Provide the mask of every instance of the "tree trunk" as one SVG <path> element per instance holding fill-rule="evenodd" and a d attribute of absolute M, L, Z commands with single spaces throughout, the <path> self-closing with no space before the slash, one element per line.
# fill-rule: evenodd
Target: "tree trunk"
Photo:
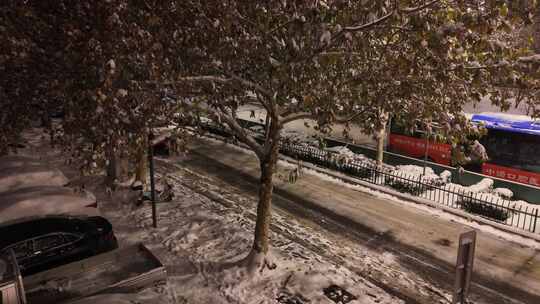
<path fill-rule="evenodd" d="M 255 237 L 253 246 L 253 250 L 258 253 L 267 254 L 269 247 L 269 236 L 271 217 L 271 205 L 273 189 L 273 175 L 277 163 L 279 146 L 278 141 L 274 141 L 273 146 L 267 158 L 260 161 L 261 172 L 259 194 L 259 202 L 257 208 L 257 217 L 255 231 Z"/>
<path fill-rule="evenodd" d="M 128 180 L 129 178 L 129 160 L 127 156 L 123 153 L 119 153 L 119 155 L 117 161 L 118 165 L 117 176 L 117 180 L 120 182 L 124 182 Z"/>
<path fill-rule="evenodd" d="M 106 150 L 106 155 L 108 163 L 106 170 L 107 176 L 107 184 L 113 186 L 115 183 L 120 182 L 127 180 L 128 174 L 128 161 L 127 157 L 123 157 L 119 151 L 114 151 L 112 147 L 108 146 Z"/>
<path fill-rule="evenodd" d="M 533 22 L 533 32 L 534 50 L 536 54 L 540 54 L 540 4 L 539 2 L 536 6 L 534 13 Z"/>
<path fill-rule="evenodd" d="M 383 113 L 379 115 L 381 126 L 377 132 L 376 131 L 377 147 L 377 166 L 381 167 L 383 165 L 386 134 L 386 128 L 388 121 L 388 114 L 383 112 Z"/>
<path fill-rule="evenodd" d="M 379 167 L 383 165 L 384 152 L 385 142 L 385 133 L 386 135 L 385 128 L 386 130 L 385 125 L 378 130 L 376 137 L 377 139 L 377 164 Z"/>
<path fill-rule="evenodd" d="M 137 165 L 135 175 L 135 179 L 136 181 L 140 181 L 143 185 L 147 185 L 146 184 L 148 173 L 148 167 L 147 156 L 148 144 L 147 135 L 144 133 L 142 136 L 142 140 L 140 145 L 137 149 Z"/>
<path fill-rule="evenodd" d="M 107 163 L 106 166 L 107 184 L 109 185 L 113 185 L 115 178 L 116 180 L 117 172 L 116 157 L 113 149 L 110 145 L 106 147 L 106 151 L 105 151 Z"/>

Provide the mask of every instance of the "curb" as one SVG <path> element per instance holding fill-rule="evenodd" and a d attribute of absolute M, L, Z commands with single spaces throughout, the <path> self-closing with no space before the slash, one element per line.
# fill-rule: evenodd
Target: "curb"
<path fill-rule="evenodd" d="M 330 176 L 341 180 L 347 183 L 361 186 L 375 190 L 386 194 L 391 195 L 403 200 L 410 202 L 427 206 L 436 209 L 443 210 L 443 211 L 467 220 L 471 222 L 476 222 L 480 224 L 487 225 L 502 231 L 520 236 L 540 243 L 540 235 L 518 229 L 514 227 L 494 222 L 473 214 L 468 213 L 463 211 L 439 204 L 426 199 L 417 197 L 378 185 L 373 184 L 338 172 L 317 166 L 307 162 L 302 162 L 302 166 L 307 168 Z M 296 165 L 297 161 L 287 156 L 280 154 L 279 159 L 287 162 Z"/>

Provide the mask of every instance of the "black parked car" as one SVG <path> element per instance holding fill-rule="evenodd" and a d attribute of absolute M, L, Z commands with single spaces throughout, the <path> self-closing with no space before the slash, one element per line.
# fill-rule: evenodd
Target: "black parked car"
<path fill-rule="evenodd" d="M 0 226 L 0 252 L 13 249 L 23 275 L 29 275 L 65 264 L 83 259 L 101 253 L 113 250 L 118 247 L 116 238 L 113 233 L 112 226 L 106 219 L 98 216 L 89 217 L 85 216 L 50 216 L 42 218 L 31 219 L 7 225 Z"/>

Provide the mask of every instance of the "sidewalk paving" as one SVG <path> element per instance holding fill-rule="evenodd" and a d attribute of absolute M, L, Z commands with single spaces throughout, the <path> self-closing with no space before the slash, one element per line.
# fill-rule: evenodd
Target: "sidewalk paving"
<path fill-rule="evenodd" d="M 330 211 L 339 218 L 350 221 L 353 228 L 363 227 L 372 230 L 374 239 L 379 237 L 392 240 L 393 243 L 402 244 L 404 248 L 411 250 L 411 258 L 429 256 L 448 270 L 455 264 L 459 234 L 473 228 L 466 225 L 448 220 L 423 209 L 416 208 L 413 203 L 402 204 L 394 201 L 379 198 L 367 193 L 348 188 L 338 183 L 331 182 L 307 172 L 296 183 L 292 184 L 276 179 L 276 193 L 281 194 L 286 193 L 314 205 L 313 207 Z M 481 278 L 492 288 L 509 296 L 527 300 L 534 299 L 534 303 L 540 303 L 540 262 L 539 251 L 513 241 L 507 240 L 488 232 L 478 231 L 473 280 Z M 203 155 L 224 165 L 239 171 L 255 179 L 259 178 L 258 162 L 253 154 L 240 153 L 238 148 L 211 140 L 202 139 L 193 143 L 189 148 L 197 154 Z M 206 166 L 210 171 L 212 166 Z"/>

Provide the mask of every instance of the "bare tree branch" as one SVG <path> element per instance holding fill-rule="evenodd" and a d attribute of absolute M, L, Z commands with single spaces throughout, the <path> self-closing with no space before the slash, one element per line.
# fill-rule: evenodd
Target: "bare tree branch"
<path fill-rule="evenodd" d="M 272 97 L 272 93 L 261 86 L 249 80 L 245 79 L 233 74 L 230 74 L 229 77 L 225 77 L 212 75 L 196 76 L 192 76 L 180 77 L 177 81 L 169 82 L 162 82 L 162 84 L 167 85 L 174 84 L 180 82 L 190 82 L 205 81 L 221 83 L 229 83 L 235 81 L 239 83 L 244 87 L 252 89 L 268 97 Z"/>
<path fill-rule="evenodd" d="M 235 136 L 237 136 L 239 140 L 247 145 L 255 152 L 259 159 L 263 159 L 264 153 L 262 146 L 257 143 L 253 137 L 246 133 L 243 127 L 239 125 L 235 118 L 230 115 L 219 110 L 213 109 L 209 107 L 207 110 L 213 115 L 218 117 L 230 127 L 233 132 Z"/>
<path fill-rule="evenodd" d="M 361 31 L 370 28 L 383 22 L 393 16 L 396 10 L 392 10 L 391 12 L 379 18 L 365 24 L 354 26 L 343 27 L 342 31 L 337 34 L 338 36 L 342 35 L 346 32 L 352 32 Z"/>
<path fill-rule="evenodd" d="M 282 127 L 286 124 L 293 121 L 304 119 L 316 119 L 315 115 L 311 113 L 305 112 L 299 112 L 301 113 L 296 113 L 290 114 L 284 117 L 280 120 L 280 126 Z M 351 115 L 344 117 L 340 117 L 336 118 L 334 122 L 337 123 L 346 123 L 351 121 L 363 114 L 367 111 L 367 109 L 363 109 L 362 111 L 355 112 Z"/>
<path fill-rule="evenodd" d="M 438 2 L 440 2 L 440 0 L 434 0 L 422 5 L 421 5 L 417 7 L 400 9 L 400 12 L 406 13 L 408 14 L 417 12 L 422 10 Z"/>
<path fill-rule="evenodd" d="M 290 114 L 284 117 L 280 120 L 280 125 L 283 126 L 288 123 L 296 120 L 305 119 L 313 119 L 314 117 L 315 116 L 311 113 L 306 112 L 302 112 L 300 113 L 296 113 Z"/>
<path fill-rule="evenodd" d="M 363 109 L 362 111 L 356 112 L 349 116 L 340 118 L 336 118 L 335 123 L 345 123 L 349 122 L 353 120 L 359 116 L 367 112 L 367 109 Z"/>

